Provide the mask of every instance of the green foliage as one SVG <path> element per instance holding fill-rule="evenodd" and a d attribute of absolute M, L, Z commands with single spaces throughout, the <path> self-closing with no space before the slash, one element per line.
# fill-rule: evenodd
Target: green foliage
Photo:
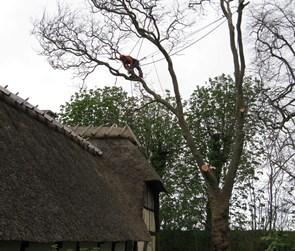
<path fill-rule="evenodd" d="M 178 158 L 183 142 L 176 118 L 165 107 L 155 102 L 151 102 L 148 98 L 144 98 L 137 101 L 136 105 L 137 109 L 134 113 L 134 120 L 129 122 L 127 121 L 128 124 L 133 123 L 131 126 L 135 134 L 138 138 L 142 145 L 141 150 L 150 161 L 151 163 L 162 177 L 164 176 L 164 172 L 168 165 L 178 162 Z M 174 101 L 169 92 L 166 92 L 166 99 L 173 103 Z"/>
<path fill-rule="evenodd" d="M 127 92 L 122 91 L 122 88 L 113 86 L 114 87 L 105 87 L 102 89 L 99 88 L 95 90 L 91 89 L 90 90 L 84 89 L 80 90 L 80 92 L 76 92 L 66 104 L 61 106 L 61 110 L 59 114 L 59 117 L 62 123 L 73 126 L 78 125 L 82 126 L 95 125 L 111 124 L 124 125 L 126 121 L 132 121 L 134 109 L 133 108 L 134 101 L 132 97 L 128 97 Z"/>
<path fill-rule="evenodd" d="M 293 248 L 291 243 L 292 242 L 290 242 L 287 234 L 282 232 L 275 231 L 271 231 L 273 232 L 269 232 L 266 236 L 264 236 L 260 239 L 264 241 L 268 244 L 268 248 L 264 250 L 267 251 L 290 251 L 295 250 L 295 249 L 294 245 Z"/>
<path fill-rule="evenodd" d="M 202 185 L 195 162 L 193 160 L 189 163 L 186 158 L 190 155 L 182 137 L 178 123 L 174 115 L 165 108 L 157 103 L 152 103 L 147 106 L 143 105 L 147 102 L 142 99 L 140 107 L 144 107 L 136 113 L 137 123 L 134 127 L 134 132 L 139 138 L 142 143 L 143 151 L 149 159 L 163 179 L 166 188 L 169 193 L 161 193 L 161 209 L 160 211 L 161 225 L 163 229 L 194 229 L 202 226 L 202 220 L 204 214 L 203 207 L 205 202 L 204 193 Z M 175 102 L 173 97 L 171 97 L 169 92 L 166 92 L 166 100 L 173 104 Z"/>
<path fill-rule="evenodd" d="M 206 204 L 206 198 L 203 185 L 199 176 L 198 173 L 197 167 L 191 164 L 184 164 L 187 162 L 184 157 L 180 161 L 184 161 L 173 165 L 169 165 L 169 167 L 165 172 L 164 181 L 169 193 L 167 194 L 162 194 L 161 207 L 161 212 L 162 228 L 166 230 L 184 229 L 187 230 L 202 228 L 205 221 L 205 212 L 204 208 Z"/>
<path fill-rule="evenodd" d="M 193 93 L 189 100 L 189 106 L 187 114 L 188 122 L 195 139 L 199 144 L 199 148 L 207 163 L 217 168 L 216 169 L 217 176 L 220 180 L 222 169 L 231 156 L 231 148 L 234 138 L 233 134 L 235 125 L 235 103 L 234 82 L 230 76 L 222 75 L 213 79 L 209 79 L 209 83 L 207 86 L 197 87 Z"/>
<path fill-rule="evenodd" d="M 235 129 L 235 118 L 237 113 L 235 105 L 236 100 L 235 87 L 234 81 L 231 76 L 222 74 L 222 75 L 213 79 L 209 79 L 209 83 L 205 86 L 199 87 L 196 88 L 189 100 L 189 105 L 187 113 L 187 119 L 196 141 L 199 142 L 200 150 L 206 161 L 211 165 L 215 167 L 219 179 L 227 172 L 226 166 L 232 154 L 232 146 L 235 137 L 234 133 Z M 255 103 L 255 95 L 253 81 L 251 78 L 245 78 L 244 83 L 245 108 L 247 112 L 246 133 L 246 140 L 251 141 L 253 136 L 256 132 L 257 127 L 254 113 L 253 111 Z M 249 174 L 253 174 L 253 169 L 242 168 L 241 170 L 246 170 L 245 175 Z M 246 161 L 250 155 L 243 159 Z"/>
<path fill-rule="evenodd" d="M 200 151 L 205 160 L 210 166 L 214 166 L 218 180 L 222 185 L 232 154 L 232 149 L 235 137 L 235 124 L 237 111 L 235 106 L 236 100 L 235 84 L 230 75 L 223 75 L 210 79 L 207 85 L 196 88 L 188 102 L 187 119 L 196 142 L 198 142 Z M 231 216 L 234 217 L 233 224 L 234 228 L 240 228 L 247 223 L 245 212 L 247 209 L 247 200 L 249 188 L 252 179 L 256 179 L 255 174 L 255 167 L 261 162 L 260 153 L 257 149 L 257 145 L 260 140 L 263 128 L 260 123 L 256 114 L 257 110 L 256 102 L 257 96 L 255 89 L 256 82 L 250 77 L 245 77 L 243 87 L 245 108 L 246 112 L 245 134 L 245 145 L 243 154 L 241 158 L 241 163 L 237 173 L 236 180 L 237 181 L 231 201 Z"/>
<path fill-rule="evenodd" d="M 59 245 L 55 244 L 51 246 L 51 251 L 57 251 L 58 250 L 58 246 Z"/>

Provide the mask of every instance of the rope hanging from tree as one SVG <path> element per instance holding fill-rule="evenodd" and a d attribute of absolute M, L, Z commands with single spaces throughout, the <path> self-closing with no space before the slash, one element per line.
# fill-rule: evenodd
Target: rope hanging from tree
<path fill-rule="evenodd" d="M 194 32 L 192 33 L 195 34 L 199 32 L 220 21 L 223 19 L 224 20 L 215 27 L 205 34 L 196 40 L 180 49 L 172 53 L 170 56 L 172 56 L 180 52 L 185 50 L 203 39 L 213 32 L 223 24 L 227 20 L 224 16 L 220 18 L 201 28 Z M 166 58 L 162 58 L 155 60 L 154 61 L 154 56 L 161 52 L 157 51 L 150 54 L 138 60 L 141 61 L 151 57 L 152 61 L 141 65 L 144 66 L 152 64 L 153 64 L 157 77 L 159 83 L 163 94 L 164 96 L 164 91 L 162 85 L 156 66 L 156 63 L 165 59 Z M 143 43 L 143 38 L 139 38 L 130 52 L 129 55 L 134 51 L 141 39 L 141 41 L 136 58 L 139 58 Z M 132 82 L 131 84 L 131 89 L 132 97 L 133 95 Z M 187 38 L 193 35 L 190 34 Z M 119 69 L 123 66 L 121 65 Z"/>
<path fill-rule="evenodd" d="M 159 77 L 158 71 L 157 70 L 156 65 L 154 61 L 154 58 L 152 57 L 154 65 L 154 68 L 159 82 L 163 96 L 164 94 L 164 92 L 161 81 Z"/>
<path fill-rule="evenodd" d="M 130 52 L 129 55 L 131 55 L 131 54 L 135 49 L 139 42 L 141 39 L 141 41 L 138 51 L 136 58 L 138 58 L 141 51 L 142 45 L 144 40 L 142 39 L 144 38 L 139 38 L 134 46 Z M 134 82 L 130 80 L 130 85 L 132 98 L 134 96 L 133 93 L 133 87 L 132 82 Z M 135 92 L 135 88 L 139 88 L 140 90 L 140 85 L 138 85 L 134 84 L 134 90 Z"/>
<path fill-rule="evenodd" d="M 172 53 L 170 56 L 176 55 L 178 53 L 183 51 L 192 46 L 203 39 L 209 35 L 217 29 L 224 23 L 226 22 L 226 20 L 225 16 L 222 16 L 222 17 L 208 24 L 193 32 L 183 39 L 186 39 L 190 37 L 195 34 L 199 33 L 200 31 L 204 30 L 214 24 L 222 20 L 223 20 L 222 22 L 202 36 L 186 46 Z M 159 51 L 156 51 L 140 59 L 140 61 L 147 59 L 156 55 L 160 53 Z M 144 66 L 156 63 L 165 59 L 164 57 L 144 64 L 141 65 Z M 232 13 L 235 14 L 236 12 Z"/>

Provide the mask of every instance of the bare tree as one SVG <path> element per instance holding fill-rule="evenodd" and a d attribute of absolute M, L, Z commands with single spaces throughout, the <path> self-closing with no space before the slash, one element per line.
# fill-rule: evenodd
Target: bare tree
<path fill-rule="evenodd" d="M 295 23 L 295 5 L 294 1 L 288 0 L 283 1 L 275 1 L 261 4 L 256 6 L 252 13 L 253 20 L 251 28 L 256 39 L 255 49 L 256 53 L 255 61 L 257 70 L 261 80 L 263 111 L 264 112 L 261 116 L 272 133 L 274 141 L 277 145 L 277 150 L 280 154 L 280 156 L 285 155 L 284 160 L 281 158 L 280 162 L 273 160 L 286 172 L 294 179 L 294 175 L 292 169 L 293 165 L 286 164 L 294 162 L 294 156 L 295 152 L 291 150 L 295 146 L 294 138 L 295 132 L 294 128 L 295 122 L 295 49 L 294 45 Z"/>
<path fill-rule="evenodd" d="M 139 82 L 150 97 L 166 107 L 177 117 L 181 132 L 196 162 L 196 166 L 202 175 L 206 184 L 212 213 L 212 250 L 216 251 L 227 250 L 229 246 L 229 212 L 230 200 L 243 149 L 244 139 L 244 121 L 246 114 L 244 104 L 243 85 L 245 66 L 241 28 L 243 12 L 245 5 L 244 0 L 235 1 L 229 0 L 220 0 L 220 7 L 227 20 L 230 39 L 230 47 L 234 63 L 236 94 L 235 106 L 237 111 L 233 115 L 236 122 L 235 131 L 235 138 L 232 152 L 223 184 L 219 184 L 214 168 L 209 163 L 205 163 L 186 121 L 182 100 L 179 89 L 179 84 L 170 54 L 174 47 L 179 43 L 183 30 L 191 25 L 186 19 L 186 13 L 190 10 L 187 3 L 184 9 L 176 0 L 173 5 L 164 1 L 156 0 L 89 0 L 91 10 L 90 14 L 73 11 L 66 6 L 59 6 L 57 15 L 50 18 L 45 13 L 41 20 L 34 22 L 33 34 L 37 37 L 43 50 L 41 54 L 46 56 L 53 67 L 60 69 L 75 69 L 77 74 L 83 78 L 94 72 L 98 66 L 103 66 L 109 69 L 111 74 L 133 81 Z M 133 78 L 120 71 L 116 62 L 125 45 L 134 38 L 142 38 L 148 41 L 161 54 L 167 65 L 176 102 L 172 104 L 155 92 L 144 79 L 137 77 Z M 237 22 L 234 26 L 233 9 L 237 11 Z"/>
<path fill-rule="evenodd" d="M 264 1 L 254 6 L 251 12 L 252 18 L 250 28 L 255 39 L 255 48 L 256 56 L 254 62 L 256 72 L 260 78 L 262 95 L 261 102 L 260 116 L 265 123 L 268 129 L 268 136 L 265 140 L 266 144 L 264 153 L 266 157 L 268 165 L 268 183 L 269 197 L 267 222 L 269 230 L 278 228 L 278 214 L 282 213 L 287 216 L 291 214 L 294 209 L 294 182 L 295 144 L 294 140 L 295 132 L 295 45 L 294 37 L 295 31 L 295 2 L 291 0 L 278 1 Z"/>
<path fill-rule="evenodd" d="M 289 121 L 294 123 L 293 119 L 295 115 L 294 104 L 295 100 L 294 96 L 295 74 L 295 64 L 294 60 L 295 56 L 294 40 L 295 26 L 295 13 L 294 9 L 295 5 L 294 1 L 290 0 L 278 1 L 266 2 L 256 5 L 252 12 L 253 21 L 250 28 L 253 32 L 256 39 L 255 49 L 256 53 L 255 63 L 257 67 L 258 73 L 261 78 L 263 86 L 265 89 L 264 93 L 266 101 L 275 109 L 277 116 L 274 115 L 269 122 L 274 127 L 284 127 Z"/>

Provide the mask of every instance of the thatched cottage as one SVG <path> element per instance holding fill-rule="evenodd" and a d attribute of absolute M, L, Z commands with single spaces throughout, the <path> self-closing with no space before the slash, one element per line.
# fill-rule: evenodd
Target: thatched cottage
<path fill-rule="evenodd" d="M 57 250 L 77 250 L 85 248 L 103 251 L 155 251 L 155 234 L 159 227 L 158 213 L 159 205 L 158 195 L 164 188 L 159 176 L 137 149 L 138 142 L 128 126 L 123 128 L 111 127 L 84 128 L 78 127 L 71 129 L 61 124 L 46 112 L 40 110 L 0 85 L 0 230 L 0 251 L 39 251 L 52 250 L 52 245 Z"/>

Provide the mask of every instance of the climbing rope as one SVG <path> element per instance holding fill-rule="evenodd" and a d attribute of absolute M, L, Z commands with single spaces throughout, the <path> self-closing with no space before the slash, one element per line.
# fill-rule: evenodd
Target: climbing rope
<path fill-rule="evenodd" d="M 138 52 L 136 59 L 137 57 L 138 59 L 142 46 L 144 40 L 141 38 L 142 39 L 141 42 Z"/>
<path fill-rule="evenodd" d="M 138 57 L 142 47 L 143 41 L 143 39 L 141 38 L 139 38 L 133 47 L 129 54 L 130 55 L 131 55 L 133 51 L 134 51 L 140 40 L 141 40 L 141 42 L 137 56 L 138 59 Z M 116 86 L 117 82 L 117 78 L 116 76 L 114 85 Z M 122 65 L 122 63 L 119 68 L 117 70 L 119 71 L 121 69 Z M 132 95 L 133 97 L 133 94 Z"/>
<path fill-rule="evenodd" d="M 222 22 L 215 27 L 211 30 L 205 34 L 201 37 L 196 40 L 188 45 L 176 51 L 169 56 L 172 56 L 181 52 L 195 44 L 203 39 L 209 35 L 222 25 L 222 24 L 226 22 L 226 19 L 224 19 L 223 22 Z M 164 58 L 156 59 L 158 60 L 154 61 L 144 64 L 141 65 L 144 66 L 156 63 L 157 62 L 164 60 L 166 58 L 162 57 Z M 147 58 L 146 56 L 145 58 Z"/>
<path fill-rule="evenodd" d="M 152 57 L 154 65 L 154 68 L 159 82 L 162 92 L 162 93 L 164 97 L 164 92 L 161 81 L 159 77 L 158 71 L 157 70 L 156 65 L 154 61 L 154 58 Z"/>
<path fill-rule="evenodd" d="M 142 46 L 143 42 L 143 38 L 139 38 L 134 46 L 130 52 L 129 55 L 131 55 L 133 51 L 134 51 L 140 40 L 141 40 L 141 41 L 138 51 L 136 58 L 136 59 L 138 58 L 141 51 Z M 133 91 L 133 87 L 135 92 L 135 88 L 140 88 L 140 87 L 138 84 L 137 86 L 135 82 L 134 84 L 134 88 L 133 85 L 133 81 L 130 80 L 130 86 L 132 98 L 134 96 Z"/>
<path fill-rule="evenodd" d="M 225 18 L 224 16 L 223 16 L 218 19 L 217 19 L 210 23 L 192 32 L 183 38 L 183 40 L 186 40 L 196 34 L 203 30 L 207 29 L 208 28 L 218 22 Z M 159 49 L 158 51 L 152 52 L 154 53 L 149 54 L 141 59 L 141 60 L 148 59 L 146 58 L 152 57 L 160 53 Z M 219 27 L 218 25 L 217 29 Z M 214 31 L 213 29 L 212 31 Z"/>
<path fill-rule="evenodd" d="M 144 39 L 140 38 L 139 38 L 134 46 L 130 52 L 129 55 L 131 55 L 134 50 L 139 42 L 139 41 Z M 142 44 L 142 43 L 141 42 L 141 44 Z M 141 46 L 140 47 L 141 49 Z"/>
<path fill-rule="evenodd" d="M 224 16 L 220 18 L 191 33 L 183 39 L 185 39 L 185 40 L 194 35 L 216 23 L 224 19 L 224 20 L 215 27 L 205 34 L 191 43 L 176 51 L 171 54 L 170 56 L 172 56 L 181 52 L 192 46 L 206 37 L 212 33 L 217 29 L 224 23 L 225 23 L 227 19 Z M 138 60 L 141 61 L 150 57 L 152 58 L 152 62 L 144 63 L 146 64 L 141 64 L 141 66 L 144 66 L 152 64 L 154 65 L 154 68 L 163 94 L 164 96 L 164 91 L 162 85 L 156 66 L 156 63 L 161 61 L 165 59 L 165 57 L 155 60 L 154 61 L 154 56 L 155 56 L 160 53 L 160 51 L 156 51 L 146 56 L 141 59 Z M 141 41 L 138 52 L 136 58 L 138 58 L 140 54 L 143 42 L 143 38 L 139 38 L 132 49 L 129 55 L 134 51 L 138 44 L 140 40 L 142 40 Z M 132 82 L 131 84 L 131 89 L 132 97 L 133 95 Z M 118 70 L 123 66 L 121 65 L 119 69 Z"/>

